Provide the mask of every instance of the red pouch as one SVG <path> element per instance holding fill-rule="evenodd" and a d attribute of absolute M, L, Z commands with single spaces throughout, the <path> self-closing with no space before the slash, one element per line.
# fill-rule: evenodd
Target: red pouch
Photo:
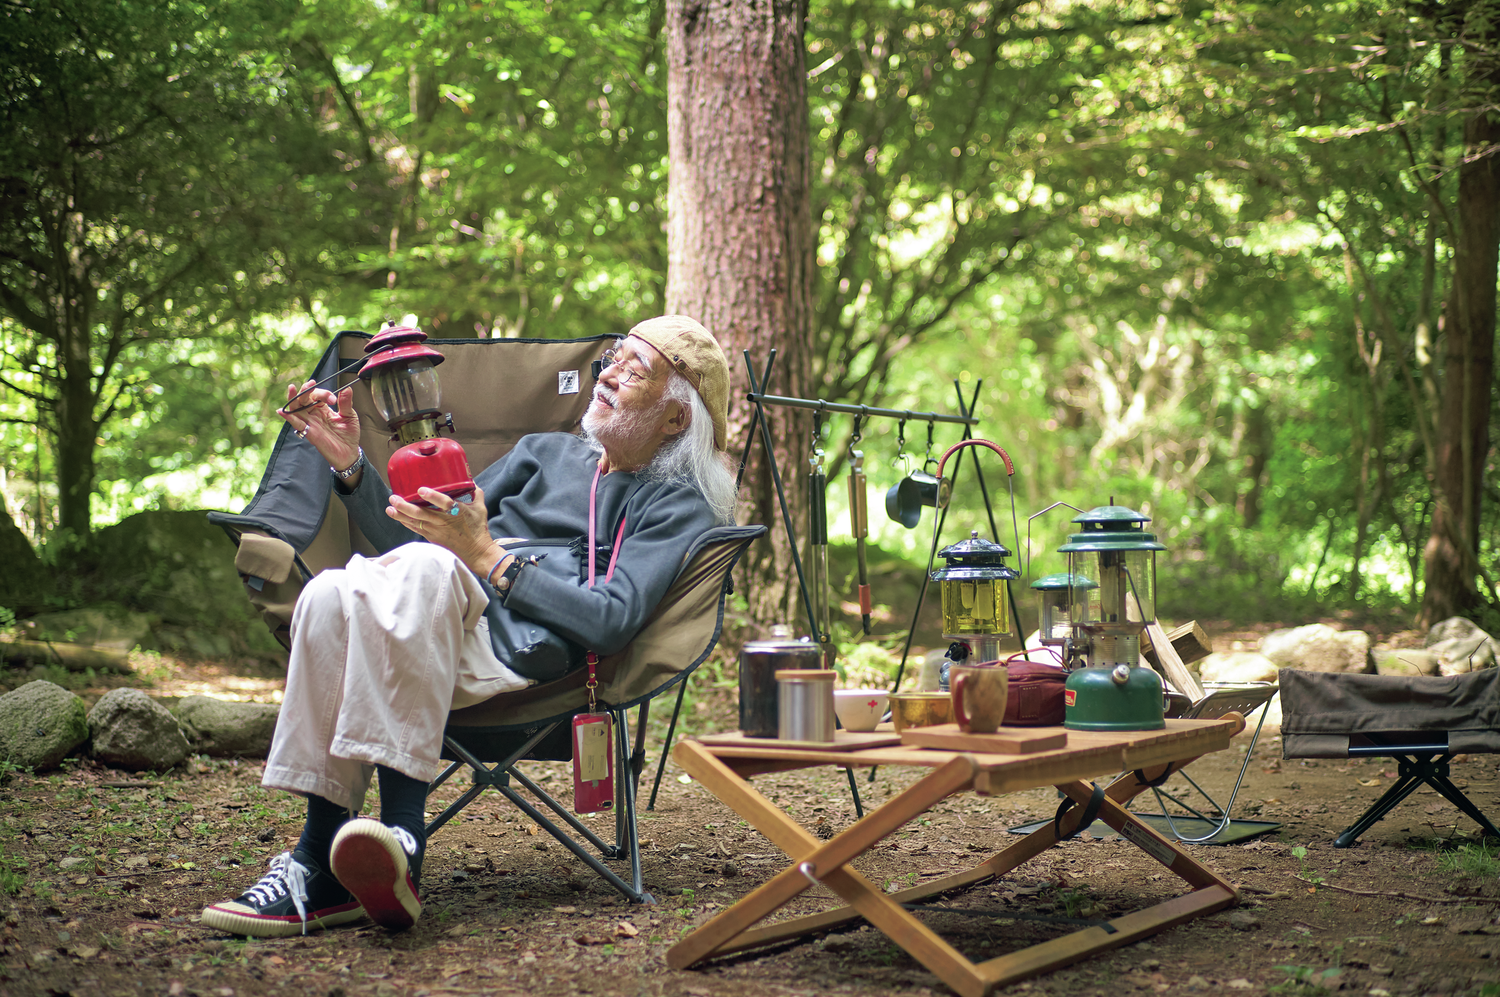
<path fill-rule="evenodd" d="M 1061 667 L 1028 660 L 1017 660 L 1008 665 L 1008 695 L 1003 725 L 1021 727 L 1055 726 L 1063 723 L 1065 710 L 1063 693 L 1067 674 Z"/>

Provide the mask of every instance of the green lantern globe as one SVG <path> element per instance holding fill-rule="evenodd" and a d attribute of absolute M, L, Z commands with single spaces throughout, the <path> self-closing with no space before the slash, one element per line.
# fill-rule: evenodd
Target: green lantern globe
<path fill-rule="evenodd" d="M 1155 670 L 1140 665 L 1140 635 L 1155 619 L 1155 552 L 1167 549 L 1144 529 L 1150 518 L 1130 509 L 1112 504 L 1084 512 L 1072 520 L 1082 528 L 1057 550 L 1068 555 L 1069 592 L 1068 607 L 1074 657 L 1083 659 L 1086 665 L 1071 672 L 1064 687 L 1066 729 L 1108 731 L 1148 730 L 1164 728 L 1163 685 Z"/>
<path fill-rule="evenodd" d="M 1058 573 L 1045 576 L 1033 582 L 1030 587 L 1040 593 L 1041 603 L 1038 634 L 1042 646 L 1064 646 L 1071 635 L 1072 594 L 1074 589 L 1082 591 L 1097 587 L 1091 580 L 1066 573 Z"/>

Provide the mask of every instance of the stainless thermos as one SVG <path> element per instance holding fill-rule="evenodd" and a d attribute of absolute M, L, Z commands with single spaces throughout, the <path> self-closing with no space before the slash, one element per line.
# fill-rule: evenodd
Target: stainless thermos
<path fill-rule="evenodd" d="M 778 690 L 778 737 L 785 741 L 832 743 L 835 739 L 835 715 L 833 690 L 836 673 L 830 670 L 799 670 L 776 671 Z"/>

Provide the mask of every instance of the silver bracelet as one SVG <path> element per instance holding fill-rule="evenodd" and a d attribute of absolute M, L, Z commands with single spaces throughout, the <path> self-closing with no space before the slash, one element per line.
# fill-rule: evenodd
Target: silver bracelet
<path fill-rule="evenodd" d="M 354 475 L 366 462 L 365 456 L 361 447 L 359 447 L 356 460 L 347 468 L 343 470 L 339 470 L 330 466 L 330 470 L 335 477 L 341 481 L 346 480 Z"/>

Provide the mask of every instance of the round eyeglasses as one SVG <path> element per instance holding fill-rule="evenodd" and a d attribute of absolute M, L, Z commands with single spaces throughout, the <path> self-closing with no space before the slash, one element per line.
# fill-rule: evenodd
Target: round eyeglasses
<path fill-rule="evenodd" d="M 626 366 L 625 359 L 619 355 L 618 349 L 614 348 L 605 352 L 601 358 L 604 363 L 604 367 L 601 371 L 617 365 L 621 367 L 621 371 L 617 375 L 618 383 L 623 387 L 639 381 L 649 381 L 650 377 L 648 373 Z"/>

